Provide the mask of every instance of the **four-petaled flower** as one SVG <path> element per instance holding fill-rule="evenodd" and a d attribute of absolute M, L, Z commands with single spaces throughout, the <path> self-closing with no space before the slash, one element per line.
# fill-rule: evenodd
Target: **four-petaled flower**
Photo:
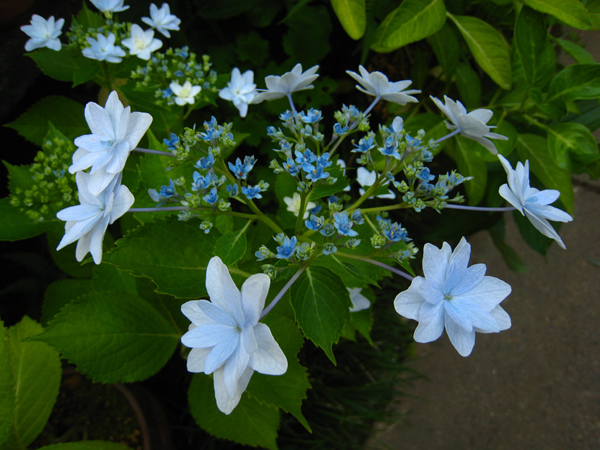
<path fill-rule="evenodd" d="M 222 89 L 218 92 L 220 97 L 226 100 L 232 101 L 234 105 L 239 111 L 241 117 L 246 117 L 249 104 L 257 93 L 256 86 L 253 81 L 254 74 L 252 70 L 248 70 L 242 74 L 236 66 L 232 71 L 230 80 L 225 88 Z"/>
<path fill-rule="evenodd" d="M 123 169 L 129 154 L 137 145 L 152 122 L 152 116 L 146 113 L 138 112 L 130 113 L 130 107 L 124 108 L 114 90 L 109 96 L 104 108 L 92 101 L 87 104 L 84 112 L 86 120 L 92 134 L 80 136 L 73 141 L 78 147 L 73 156 L 73 163 L 69 168 L 70 173 L 75 173 L 91 167 L 90 175 L 87 186 L 91 195 L 98 195 Z"/>
<path fill-rule="evenodd" d="M 267 89 L 258 89 L 259 93 L 255 95 L 250 103 L 254 104 L 259 103 L 265 100 L 273 100 L 288 96 L 293 92 L 314 88 L 311 84 L 318 76 L 316 73 L 319 67 L 317 64 L 303 73 L 301 64 L 296 64 L 292 70 L 281 76 L 276 76 L 270 75 L 265 78 Z"/>
<path fill-rule="evenodd" d="M 549 220 L 564 222 L 568 222 L 573 220 L 569 214 L 557 208 L 549 205 L 557 200 L 560 195 L 559 190 L 546 190 L 540 191 L 530 186 L 529 175 L 529 160 L 524 165 L 520 162 L 517 163 L 516 170 L 513 170 L 508 160 L 501 155 L 498 156 L 507 174 L 507 178 L 508 184 L 503 184 L 499 190 L 500 195 L 516 208 L 522 214 L 526 216 L 536 229 L 546 236 L 556 241 L 561 248 L 566 249 L 566 248 L 561 238 L 548 221 Z"/>
<path fill-rule="evenodd" d="M 187 369 L 191 372 L 213 374 L 216 402 L 219 410 L 229 415 L 238 404 L 254 372 L 270 375 L 282 375 L 287 371 L 288 363 L 284 354 L 274 338 L 268 326 L 259 322 L 270 285 L 270 278 L 264 274 L 256 274 L 249 277 L 244 283 L 240 292 L 233 281 L 227 268 L 219 257 L 213 257 L 209 262 L 206 273 L 206 287 L 210 300 L 194 300 L 182 304 L 182 313 L 192 322 L 188 331 L 181 338 L 182 345 L 192 348 L 187 361 Z"/>
<path fill-rule="evenodd" d="M 108 13 L 121 12 L 128 9 L 130 6 L 124 6 L 124 0 L 90 0 L 93 5 L 100 11 L 106 14 Z"/>
<path fill-rule="evenodd" d="M 176 104 L 182 106 L 186 104 L 194 104 L 195 100 L 194 98 L 201 90 L 201 86 L 193 86 L 189 80 L 186 80 L 182 86 L 175 82 L 170 83 L 169 87 L 174 95 L 176 96 L 175 101 Z"/>
<path fill-rule="evenodd" d="M 103 191 L 97 195 L 90 192 L 89 187 L 90 175 L 84 172 L 78 172 L 76 176 L 80 205 L 68 207 L 58 212 L 57 217 L 61 220 L 66 221 L 65 228 L 65 234 L 57 247 L 57 251 L 78 240 L 76 251 L 76 259 L 81 262 L 88 251 L 96 264 L 100 264 L 102 259 L 102 248 L 103 238 L 108 226 L 128 211 L 134 202 L 134 197 L 126 186 L 120 184 L 120 176 L 114 178 L 110 184 Z"/>
<path fill-rule="evenodd" d="M 287 206 L 287 211 L 292 212 L 295 216 L 299 215 L 301 204 L 301 197 L 299 193 L 295 192 L 292 197 L 284 197 L 284 201 Z M 309 210 L 310 210 L 316 207 L 316 203 L 308 201 L 306 205 L 304 214 L 303 215 L 303 219 L 307 219 L 309 215 Z"/>
<path fill-rule="evenodd" d="M 142 21 L 151 27 L 154 28 L 166 37 L 169 38 L 171 37 L 169 30 L 178 31 L 181 20 L 174 15 L 170 14 L 170 8 L 168 4 L 164 2 L 160 10 L 153 2 L 150 6 L 150 18 L 146 17 L 142 17 Z"/>
<path fill-rule="evenodd" d="M 150 29 L 145 31 L 137 24 L 133 24 L 131 27 L 131 32 L 130 37 L 122 40 L 121 44 L 128 48 L 131 55 L 135 55 L 139 58 L 145 60 L 149 60 L 152 52 L 162 47 L 162 42 L 158 39 L 154 38 L 154 30 Z"/>
<path fill-rule="evenodd" d="M 106 61 L 112 63 L 119 63 L 122 61 L 122 57 L 126 56 L 126 52 L 120 47 L 115 45 L 115 37 L 114 33 L 111 33 L 107 36 L 98 33 L 95 40 L 89 36 L 85 38 L 90 45 L 90 47 L 83 48 L 82 53 L 85 57 L 101 61 Z"/>
<path fill-rule="evenodd" d="M 447 116 L 451 123 L 446 122 L 447 128 L 451 130 L 460 130 L 460 136 L 474 140 L 482 145 L 493 154 L 498 154 L 497 150 L 494 144 L 487 138 L 503 140 L 509 140 L 504 136 L 490 131 L 491 126 L 486 123 L 492 118 L 493 114 L 492 110 L 482 109 L 477 109 L 468 113 L 464 105 L 459 101 L 455 101 L 444 95 L 445 104 L 435 97 L 431 97 L 434 102 L 443 113 Z"/>
<path fill-rule="evenodd" d="M 40 48 L 46 47 L 56 51 L 60 51 L 62 46 L 61 42 L 58 38 L 62 32 L 62 28 L 65 22 L 62 18 L 55 21 L 54 17 L 52 16 L 47 20 L 36 14 L 34 14 L 29 25 L 21 26 L 21 30 L 31 38 L 25 43 L 25 51 L 31 51 Z"/>
<path fill-rule="evenodd" d="M 511 292 L 511 286 L 496 277 L 485 276 L 486 268 L 485 264 L 478 264 L 468 267 L 471 249 L 464 236 L 453 252 L 449 244 L 445 242 L 440 249 L 429 243 L 424 246 L 423 267 L 424 277 L 418 276 L 414 278 L 409 289 L 397 295 L 394 301 L 395 310 L 401 315 L 419 322 L 414 334 L 415 342 L 426 343 L 438 339 L 445 328 L 451 342 L 461 356 L 468 356 L 475 345 L 475 332 L 487 333 L 498 332 L 510 328 L 511 322 L 509 315 L 499 305 Z"/>
<path fill-rule="evenodd" d="M 385 74 L 378 71 L 370 73 L 360 64 L 359 69 L 361 75 L 349 70 L 345 72 L 360 84 L 355 87 L 360 91 L 373 96 L 384 99 L 388 101 L 402 105 L 411 102 L 418 102 L 418 100 L 409 94 L 417 94 L 421 92 L 420 90 L 413 90 L 403 91 L 413 82 L 410 80 L 406 80 L 395 82 L 390 82 Z"/>

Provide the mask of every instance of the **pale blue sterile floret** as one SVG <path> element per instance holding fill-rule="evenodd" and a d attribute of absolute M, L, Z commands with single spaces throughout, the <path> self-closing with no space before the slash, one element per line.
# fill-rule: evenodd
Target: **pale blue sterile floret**
<path fill-rule="evenodd" d="M 292 70 L 281 76 L 276 76 L 270 75 L 265 78 L 267 89 L 258 89 L 259 93 L 253 97 L 250 103 L 259 103 L 265 100 L 269 101 L 284 97 L 289 97 L 294 92 L 302 90 L 311 89 L 314 87 L 311 83 L 318 77 L 317 71 L 320 66 L 316 65 L 303 72 L 302 64 L 296 64 Z"/>
<path fill-rule="evenodd" d="M 386 75 L 378 71 L 369 73 L 361 64 L 359 68 L 360 75 L 351 71 L 345 71 L 361 85 L 355 85 L 358 90 L 365 93 L 385 100 L 403 105 L 410 102 L 418 102 L 417 99 L 408 94 L 417 94 L 421 92 L 420 90 L 404 90 L 413 83 L 410 79 L 396 82 L 390 82 Z"/>
<path fill-rule="evenodd" d="M 59 37 L 62 32 L 62 28 L 65 22 L 63 18 L 55 20 L 53 15 L 47 20 L 36 14 L 34 14 L 29 25 L 23 25 L 20 29 L 31 38 L 25 43 L 25 51 L 31 51 L 40 48 L 46 47 L 56 51 L 60 51 L 62 47 Z"/>
<path fill-rule="evenodd" d="M 338 233 L 345 236 L 354 237 L 358 235 L 356 231 L 351 229 L 353 225 L 353 221 L 348 217 L 348 213 L 345 211 L 339 212 L 334 213 L 334 220 L 333 224 Z"/>
<path fill-rule="evenodd" d="M 100 11 L 106 14 L 107 13 L 121 12 L 130 8 L 124 5 L 124 0 L 90 0 L 93 5 Z"/>
<path fill-rule="evenodd" d="M 166 37 L 171 38 L 170 31 L 178 31 L 181 20 L 174 15 L 170 14 L 170 9 L 168 4 L 164 2 L 160 10 L 153 2 L 150 6 L 150 17 L 142 17 L 142 21 L 158 31 Z"/>
<path fill-rule="evenodd" d="M 281 259 L 288 259 L 293 256 L 296 249 L 297 243 L 297 239 L 294 235 L 292 238 L 285 236 L 282 241 L 280 246 L 276 248 L 277 251 L 276 258 Z"/>
<path fill-rule="evenodd" d="M 86 39 L 90 46 L 83 49 L 82 53 L 86 58 L 113 63 L 121 63 L 122 58 L 126 56 L 126 52 L 120 47 L 115 45 L 115 37 L 114 33 L 110 33 L 108 36 L 98 33 L 95 39 L 88 36 Z"/>

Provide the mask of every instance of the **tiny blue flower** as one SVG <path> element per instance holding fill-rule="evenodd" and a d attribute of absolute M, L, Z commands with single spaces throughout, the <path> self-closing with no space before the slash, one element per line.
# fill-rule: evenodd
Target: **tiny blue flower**
<path fill-rule="evenodd" d="M 356 231 L 352 230 L 353 222 L 348 217 L 348 213 L 345 211 L 339 212 L 334 213 L 334 221 L 333 225 L 337 230 L 339 234 L 352 237 L 359 235 Z"/>
<path fill-rule="evenodd" d="M 162 91 L 162 98 L 166 98 L 171 97 L 173 93 L 172 92 L 171 88 L 170 87 L 163 90 Z"/>
<path fill-rule="evenodd" d="M 320 212 L 322 208 L 322 206 L 320 205 L 318 205 L 308 211 L 312 214 L 316 214 Z"/>
<path fill-rule="evenodd" d="M 315 168 L 312 166 L 310 166 L 314 168 L 309 172 L 307 170 L 306 178 L 314 182 L 318 181 L 320 179 L 326 179 L 331 175 L 327 172 L 325 172 L 323 166 L 320 165 Z"/>
<path fill-rule="evenodd" d="M 291 111 L 292 110 L 286 110 L 286 111 L 280 114 L 280 120 L 285 121 L 290 120 L 294 118 L 296 113 Z"/>
<path fill-rule="evenodd" d="M 317 122 L 321 120 L 322 116 L 322 115 L 321 111 L 310 108 L 305 115 L 303 112 L 299 113 L 299 116 L 302 121 L 306 124 L 316 123 Z"/>
<path fill-rule="evenodd" d="M 398 223 L 394 222 L 389 228 L 383 230 L 383 235 L 389 240 L 393 242 L 397 242 L 401 240 L 407 241 L 410 240 L 407 236 L 407 231 L 403 228 Z"/>
<path fill-rule="evenodd" d="M 217 203 L 218 199 L 217 191 L 216 187 L 213 187 L 210 192 L 210 193 L 204 196 L 203 200 L 210 205 L 214 205 Z"/>
<path fill-rule="evenodd" d="M 239 192 L 239 188 L 237 184 L 226 185 L 226 190 L 231 197 L 235 197 L 238 196 Z"/>
<path fill-rule="evenodd" d="M 286 162 L 284 164 L 283 162 L 283 167 L 290 175 L 295 176 L 298 174 L 298 167 L 291 158 L 288 158 Z"/>
<path fill-rule="evenodd" d="M 324 168 L 328 167 L 332 165 L 332 161 L 329 161 L 329 153 L 327 152 L 322 155 L 316 158 L 316 162 L 318 166 L 322 166 Z"/>
<path fill-rule="evenodd" d="M 378 149 L 383 155 L 387 156 L 391 156 L 398 160 L 401 159 L 401 156 L 399 152 L 398 153 L 398 148 L 397 144 L 391 136 L 386 139 L 385 146 L 383 147 L 379 147 Z"/>
<path fill-rule="evenodd" d="M 350 151 L 353 152 L 358 152 L 363 153 L 375 147 L 374 139 L 372 135 L 366 139 L 362 138 L 360 139 L 358 144 L 353 144 L 356 148 Z"/>
<path fill-rule="evenodd" d="M 213 177 L 210 173 L 205 176 L 201 175 L 198 171 L 194 171 L 193 176 L 192 191 L 201 191 L 206 189 L 212 185 L 214 180 L 213 181 Z"/>
<path fill-rule="evenodd" d="M 340 123 L 336 123 L 334 126 L 334 133 L 339 134 L 337 135 L 342 135 L 346 134 L 348 130 L 348 126 L 341 127 Z"/>
<path fill-rule="evenodd" d="M 282 245 L 276 248 L 277 251 L 276 258 L 281 259 L 288 259 L 293 256 L 296 248 L 297 243 L 297 239 L 294 235 L 291 239 L 287 236 L 283 238 Z"/>
<path fill-rule="evenodd" d="M 323 247 L 323 254 L 327 255 L 332 254 L 337 252 L 337 247 L 331 242 L 327 242 L 329 243 L 325 243 Z"/>
<path fill-rule="evenodd" d="M 170 133 L 170 139 L 164 138 L 162 142 L 166 145 L 168 150 L 176 150 L 176 145 L 179 141 L 179 137 L 174 133 Z"/>
<path fill-rule="evenodd" d="M 311 165 L 315 161 L 317 157 L 313 152 L 307 149 L 303 153 L 295 149 L 295 153 L 296 157 L 295 160 L 298 165 L 301 166 L 304 171 L 310 171 L 315 168 Z"/>
<path fill-rule="evenodd" d="M 215 162 L 214 157 L 212 153 L 208 153 L 210 154 L 206 157 L 203 157 L 198 160 L 194 166 L 195 167 L 199 169 L 202 169 L 207 170 L 211 168 Z"/>
<path fill-rule="evenodd" d="M 323 216 L 317 216 L 313 213 L 310 218 L 310 219 L 305 220 L 305 225 L 308 229 L 312 230 L 317 231 L 321 229 L 323 225 L 325 220 Z"/>
<path fill-rule="evenodd" d="M 252 187 L 242 187 L 242 193 L 246 195 L 246 196 L 249 200 L 262 198 L 262 197 L 261 193 L 260 195 L 261 189 L 259 185 L 256 185 Z"/>
<path fill-rule="evenodd" d="M 239 179 L 245 180 L 248 173 L 252 170 L 255 160 L 251 164 L 247 164 L 246 158 L 243 164 L 240 159 L 241 158 L 237 158 L 234 166 L 231 162 L 228 163 L 229 169 L 233 172 L 235 176 Z"/>
<path fill-rule="evenodd" d="M 361 213 L 360 209 L 355 209 L 357 210 L 354 210 L 351 216 L 352 221 L 357 225 L 360 225 L 364 223 L 364 220 Z"/>
<path fill-rule="evenodd" d="M 178 70 L 173 74 L 177 77 L 183 77 L 184 75 L 184 73 L 180 70 Z"/>

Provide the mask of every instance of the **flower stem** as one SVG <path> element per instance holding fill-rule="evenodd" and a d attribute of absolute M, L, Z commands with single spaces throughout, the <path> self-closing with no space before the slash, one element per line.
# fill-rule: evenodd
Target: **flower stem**
<path fill-rule="evenodd" d="M 292 112 L 292 113 L 296 113 L 296 111 L 291 95 L 291 93 L 289 93 L 288 92 L 287 97 L 289 101 Z"/>
<path fill-rule="evenodd" d="M 172 157 L 176 157 L 177 156 L 169 152 L 167 152 L 156 150 L 141 148 L 135 148 L 131 151 L 143 152 L 142 153 L 154 154 Z"/>
<path fill-rule="evenodd" d="M 299 269 L 285 285 L 282 289 L 276 296 L 263 311 L 260 318 L 264 318 L 275 306 L 287 291 L 300 276 L 309 265 L 304 265 Z"/>
<path fill-rule="evenodd" d="M 478 211 L 499 212 L 503 212 L 516 210 L 516 208 L 512 206 L 508 207 L 481 207 L 461 205 L 447 204 L 444 208 L 461 210 Z"/>
<path fill-rule="evenodd" d="M 378 95 L 364 112 L 365 117 L 374 107 L 378 102 L 380 99 L 379 95 Z"/>
<path fill-rule="evenodd" d="M 445 136 L 436 140 L 434 144 L 438 144 L 443 141 L 447 139 L 456 135 L 462 131 L 462 130 L 463 129 L 459 128 L 457 129 Z"/>
<path fill-rule="evenodd" d="M 131 208 L 127 211 L 130 212 L 134 213 L 141 212 L 148 212 L 169 211 L 178 211 L 189 210 L 189 208 L 184 206 L 174 206 L 170 207 L 163 207 L 141 208 Z"/>

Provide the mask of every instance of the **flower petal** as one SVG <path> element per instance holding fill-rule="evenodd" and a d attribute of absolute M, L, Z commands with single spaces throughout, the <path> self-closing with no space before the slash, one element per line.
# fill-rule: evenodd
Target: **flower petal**
<path fill-rule="evenodd" d="M 397 313 L 409 319 L 419 320 L 420 311 L 425 301 L 424 297 L 420 293 L 420 286 L 426 280 L 422 277 L 417 276 L 413 279 L 409 288 L 405 291 L 399 293 L 394 300 L 394 306 Z"/>
<path fill-rule="evenodd" d="M 265 274 L 256 274 L 249 277 L 243 284 L 241 290 L 241 300 L 246 324 L 256 325 L 264 308 L 270 285 L 270 278 Z"/>
<path fill-rule="evenodd" d="M 469 356 L 471 353 L 475 343 L 475 331 L 466 331 L 451 320 L 446 320 L 446 331 L 451 342 L 460 355 L 464 357 Z"/>
<path fill-rule="evenodd" d="M 445 310 L 442 302 L 434 306 L 428 302 L 424 302 L 419 315 L 419 324 L 415 331 L 414 336 L 415 341 L 422 343 L 432 342 L 440 337 L 444 329 L 444 322 Z"/>
<path fill-rule="evenodd" d="M 250 355 L 250 359 L 248 365 L 258 372 L 263 374 L 272 375 L 282 375 L 287 371 L 288 363 L 286 357 L 278 344 L 275 340 L 268 326 L 262 323 L 258 323 L 254 328 L 254 332 L 258 346 L 255 352 Z"/>
<path fill-rule="evenodd" d="M 239 378 L 235 397 L 229 397 L 224 380 L 224 368 L 222 367 L 215 371 L 213 376 L 216 402 L 219 410 L 225 414 L 229 415 L 238 404 L 244 391 L 245 391 L 254 372 L 250 367 L 246 368 L 241 377 Z"/>
<path fill-rule="evenodd" d="M 224 377 L 224 382 L 229 398 L 237 396 L 238 381 L 248 366 L 249 356 L 248 352 L 245 350 L 243 345 L 238 345 L 235 350 L 225 363 L 223 375 Z"/>
<path fill-rule="evenodd" d="M 189 372 L 195 373 L 199 373 L 204 372 L 204 368 L 206 360 L 211 350 L 210 348 L 192 348 L 188 356 L 186 365 Z"/>

